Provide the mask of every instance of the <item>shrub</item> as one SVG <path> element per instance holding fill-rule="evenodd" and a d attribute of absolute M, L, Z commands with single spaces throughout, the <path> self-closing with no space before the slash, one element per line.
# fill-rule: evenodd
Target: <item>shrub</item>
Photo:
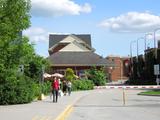
<path fill-rule="evenodd" d="M 107 81 L 106 77 L 107 77 L 105 73 L 103 68 L 99 69 L 96 69 L 94 66 L 93 68 L 87 71 L 86 72 L 87 75 L 89 80 L 93 81 L 94 85 L 98 86 L 105 85 Z"/>
<path fill-rule="evenodd" d="M 89 90 L 93 89 L 94 85 L 92 81 L 90 80 L 80 79 L 82 80 L 77 80 L 73 81 L 72 85 L 72 89 L 73 91 L 82 90 Z"/>
<path fill-rule="evenodd" d="M 48 95 L 50 93 L 51 87 L 51 82 L 47 81 L 43 83 L 42 86 L 42 93 L 46 95 Z"/>
<path fill-rule="evenodd" d="M 32 101 L 35 97 L 36 94 L 38 94 L 37 91 L 39 91 L 37 86 L 35 82 L 33 82 L 30 78 L 25 76 L 21 76 L 15 77 L 16 75 L 12 73 L 8 73 L 9 75 L 4 81 L 3 79 L 3 84 L 0 85 L 0 104 L 17 104 L 28 103 Z"/>

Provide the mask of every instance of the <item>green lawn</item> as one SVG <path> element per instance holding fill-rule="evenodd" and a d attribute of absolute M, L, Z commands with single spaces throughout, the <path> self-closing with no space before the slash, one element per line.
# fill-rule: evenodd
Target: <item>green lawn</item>
<path fill-rule="evenodd" d="M 149 91 L 138 93 L 138 95 L 154 95 L 152 96 L 156 95 L 154 96 L 160 96 L 160 90 L 149 90 Z"/>

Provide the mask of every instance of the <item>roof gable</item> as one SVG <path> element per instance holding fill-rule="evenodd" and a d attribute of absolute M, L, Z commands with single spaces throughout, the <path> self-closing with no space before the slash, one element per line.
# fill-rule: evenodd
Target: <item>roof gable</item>
<path fill-rule="evenodd" d="M 49 48 L 50 48 L 56 44 L 63 40 L 67 37 L 70 36 L 74 36 L 78 38 L 83 41 L 90 46 L 91 46 L 91 38 L 90 34 L 70 34 L 66 35 L 62 34 L 50 34 L 49 37 Z"/>
<path fill-rule="evenodd" d="M 73 41 L 69 44 L 60 50 L 59 49 L 60 52 L 69 51 L 76 51 L 74 52 L 79 51 L 83 52 L 87 51 L 91 51 L 91 49 L 89 49 L 81 44 L 80 44 L 75 40 Z"/>
<path fill-rule="evenodd" d="M 74 41 L 75 40 L 72 36 L 68 35 L 70 36 L 67 36 L 58 43 L 70 43 Z"/>

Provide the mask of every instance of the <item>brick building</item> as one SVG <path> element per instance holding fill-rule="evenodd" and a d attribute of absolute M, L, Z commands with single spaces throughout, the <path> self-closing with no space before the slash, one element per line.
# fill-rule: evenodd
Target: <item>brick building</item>
<path fill-rule="evenodd" d="M 104 66 L 106 67 L 110 67 L 114 66 L 113 62 L 105 59 L 94 52 L 96 50 L 92 47 L 91 42 L 91 36 L 88 34 L 70 34 L 66 35 L 62 34 L 50 34 L 49 37 L 49 52 L 50 56 L 48 58 L 52 65 L 51 66 L 51 71 L 52 73 L 57 72 L 64 74 L 66 68 L 72 68 L 77 76 L 79 76 L 83 75 L 85 70 L 88 69 L 89 69 L 94 66 L 95 67 L 99 68 Z"/>
<path fill-rule="evenodd" d="M 106 59 L 112 62 L 114 62 L 115 66 L 116 67 L 111 67 L 107 68 L 107 71 L 109 75 L 109 80 L 111 81 L 126 80 L 128 79 L 129 73 L 129 65 L 128 67 L 129 63 L 129 57 L 122 57 L 116 56 L 110 55 L 112 56 L 107 56 Z"/>

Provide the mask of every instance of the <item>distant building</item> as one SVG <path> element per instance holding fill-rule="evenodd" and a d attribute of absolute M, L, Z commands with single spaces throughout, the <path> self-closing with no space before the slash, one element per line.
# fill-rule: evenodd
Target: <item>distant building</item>
<path fill-rule="evenodd" d="M 98 68 L 102 67 L 103 66 L 108 67 L 112 67 L 113 65 L 113 63 L 105 59 L 98 55 L 99 54 L 94 53 L 95 49 L 93 47 L 92 49 L 91 40 L 91 36 L 88 34 L 67 34 L 69 35 L 50 34 L 49 37 L 49 51 L 48 49 L 50 56 L 47 58 L 51 61 L 52 65 L 52 73 L 57 72 L 64 74 L 64 72 L 66 69 L 67 68 L 72 68 L 75 72 L 76 75 L 80 76 L 84 74 L 84 70 L 89 69 L 94 66 L 95 66 Z"/>
<path fill-rule="evenodd" d="M 112 56 L 107 56 L 106 59 L 111 62 L 114 62 L 115 66 L 116 67 L 109 67 L 108 66 L 107 71 L 109 74 L 109 80 L 111 81 L 126 80 L 128 79 L 129 75 L 129 65 L 128 67 L 129 63 L 129 57 L 122 57 L 116 56 L 110 55 Z"/>

